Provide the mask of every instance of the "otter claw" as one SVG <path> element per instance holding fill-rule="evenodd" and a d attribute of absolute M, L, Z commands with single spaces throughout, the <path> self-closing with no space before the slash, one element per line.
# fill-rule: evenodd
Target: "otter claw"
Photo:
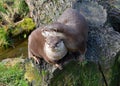
<path fill-rule="evenodd" d="M 34 61 L 38 64 L 40 64 L 39 61 L 40 60 L 36 57 L 33 57 Z"/>
<path fill-rule="evenodd" d="M 81 55 L 79 58 L 80 63 L 81 62 L 85 61 L 85 55 Z"/>
<path fill-rule="evenodd" d="M 54 65 L 61 70 L 63 69 L 61 65 L 57 64 Z"/>

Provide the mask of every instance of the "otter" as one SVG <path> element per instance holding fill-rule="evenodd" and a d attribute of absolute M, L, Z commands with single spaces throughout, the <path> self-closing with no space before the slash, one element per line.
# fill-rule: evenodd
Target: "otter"
<path fill-rule="evenodd" d="M 61 64 L 58 64 L 57 61 L 64 57 L 66 55 L 67 51 L 67 50 L 62 40 L 62 39 L 57 36 L 49 36 L 48 34 L 48 37 L 45 37 L 41 34 L 44 34 L 44 32 L 42 32 L 42 28 L 45 28 L 43 27 L 39 28 L 38 28 L 33 31 L 29 36 L 28 41 L 28 57 L 31 58 L 33 58 L 39 65 L 40 59 L 41 58 L 42 58 L 47 62 L 52 64 L 56 66 L 57 68 L 62 69 L 62 68 Z"/>
<path fill-rule="evenodd" d="M 43 58 L 46 62 L 53 64 L 60 69 L 62 69 L 61 65 L 56 62 L 58 61 L 64 57 L 67 53 L 68 52 L 74 52 L 79 51 L 81 55 L 80 61 L 84 60 L 85 55 L 87 48 L 87 44 L 86 44 L 88 32 L 88 27 L 85 18 L 79 13 L 74 9 L 70 8 L 68 8 L 68 9 L 64 11 L 62 15 L 59 17 L 57 21 L 51 24 L 47 25 L 43 27 L 41 27 L 33 31 L 30 35 L 28 39 L 28 54 L 29 58 L 34 58 L 34 59 L 38 64 L 39 62 L 39 58 Z"/>
<path fill-rule="evenodd" d="M 84 15 L 82 15 L 74 9 L 70 8 L 66 9 L 63 13 L 58 19 L 57 21 L 51 24 L 46 26 L 46 27 L 42 29 L 42 32 L 47 34 L 44 34 L 43 33 L 44 37 L 48 37 L 47 36 L 48 33 L 49 35 L 53 36 L 52 35 L 56 36 L 55 35 L 59 37 L 61 39 L 62 39 L 68 51 L 73 52 L 79 51 L 81 55 L 79 59 L 81 60 L 79 61 L 83 61 L 85 59 L 85 55 L 87 48 L 87 43 L 86 45 L 87 40 L 88 30 L 88 26 L 86 21 L 84 17 L 82 16 Z"/>

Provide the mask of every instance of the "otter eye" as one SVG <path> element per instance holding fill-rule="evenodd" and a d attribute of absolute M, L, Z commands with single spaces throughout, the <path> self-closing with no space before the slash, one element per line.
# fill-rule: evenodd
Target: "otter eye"
<path fill-rule="evenodd" d="M 60 46 L 60 42 L 59 42 L 55 45 Z"/>

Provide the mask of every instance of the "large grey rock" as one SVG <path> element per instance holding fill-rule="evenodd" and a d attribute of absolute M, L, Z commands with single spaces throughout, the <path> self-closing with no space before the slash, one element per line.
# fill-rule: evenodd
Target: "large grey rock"
<path fill-rule="evenodd" d="M 104 68 L 110 68 L 113 64 L 116 58 L 115 57 L 120 50 L 120 34 L 118 32 L 114 31 L 115 30 L 111 27 L 109 27 L 105 26 L 107 27 L 95 28 L 90 28 L 90 30 L 88 38 L 88 46 L 87 57 L 86 55 L 87 59 L 88 59 L 92 61 L 100 61 Z"/>
<path fill-rule="evenodd" d="M 95 62 L 99 61 L 103 64 L 105 68 L 107 68 L 112 66 L 114 61 L 115 61 L 115 60 L 114 56 L 115 57 L 118 51 L 120 51 L 120 34 L 118 32 L 114 31 L 114 29 L 106 24 L 107 19 L 107 15 L 110 15 L 107 13 L 107 9 L 103 9 L 105 8 L 96 1 L 96 2 L 94 1 L 86 0 L 84 1 L 75 3 L 73 7 L 82 13 L 88 21 L 89 27 L 90 27 L 89 29 L 88 44 L 88 48 L 86 56 L 87 59 Z"/>
<path fill-rule="evenodd" d="M 107 10 L 103 8 L 103 6 L 98 4 L 96 1 L 86 0 L 85 1 L 81 0 L 73 1 L 75 0 L 62 0 L 56 1 L 35 0 L 26 0 L 26 1 L 31 9 L 31 14 L 37 26 L 38 27 L 43 24 L 47 24 L 46 25 L 51 22 L 54 22 L 58 17 L 66 8 L 71 7 L 75 8 L 76 9 L 84 15 L 88 22 L 89 27 L 88 44 L 88 49 L 86 55 L 86 60 L 95 62 L 95 63 L 99 61 L 102 65 L 102 67 L 106 69 L 110 69 L 113 64 L 114 63 L 116 58 L 115 58 L 118 53 L 119 51 L 120 53 L 120 35 L 118 32 L 114 31 L 114 29 L 106 24 L 107 18 Z M 42 60 L 42 62 L 38 67 L 41 75 L 42 71 L 47 71 L 46 77 L 42 78 L 42 82 L 46 85 L 48 85 L 50 82 L 51 78 L 55 77 L 54 76 L 54 72 L 59 72 L 59 70 L 57 70 L 51 65 L 50 65 Z M 71 56 L 71 59 L 78 57 L 79 54 L 69 54 L 67 58 L 70 58 Z M 65 68 L 69 67 L 70 66 L 65 63 L 72 63 L 66 59 L 65 58 L 63 65 L 67 66 Z M 79 71 L 79 68 L 76 66 L 75 65 L 76 71 Z M 74 64 L 76 65 L 79 63 L 77 62 Z M 70 67 L 74 67 L 73 65 Z M 64 71 L 64 66 L 63 69 Z"/>
<path fill-rule="evenodd" d="M 107 21 L 108 22 L 111 24 L 114 29 L 115 30 L 119 32 L 120 32 L 120 0 L 107 0 L 105 1 L 101 0 L 97 2 L 104 7 L 107 11 L 108 16 Z"/>
<path fill-rule="evenodd" d="M 114 0 L 112 4 L 114 7 L 120 10 L 120 0 Z"/>
<path fill-rule="evenodd" d="M 103 6 L 99 5 L 97 2 L 88 0 L 83 0 L 82 2 L 78 2 L 74 3 L 73 8 L 78 9 L 76 10 L 80 11 L 80 13 L 84 15 L 87 20 L 89 24 L 89 26 L 98 27 L 102 27 L 100 26 L 104 25 L 105 21 L 106 23 L 107 18 L 107 14 L 106 9 L 103 8 Z"/>

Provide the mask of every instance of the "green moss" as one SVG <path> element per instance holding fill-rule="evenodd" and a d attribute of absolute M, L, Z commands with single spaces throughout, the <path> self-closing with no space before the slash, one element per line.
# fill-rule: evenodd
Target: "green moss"
<path fill-rule="evenodd" d="M 30 83 L 32 83 L 30 84 L 34 83 L 34 86 L 39 86 L 42 80 L 40 75 L 38 71 L 31 61 L 27 61 L 25 64 L 25 69 L 26 71 L 24 76 L 26 80 L 27 79 L 29 82 Z"/>
<path fill-rule="evenodd" d="M 49 86 L 102 86 L 100 85 L 99 85 L 101 80 L 101 77 L 100 72 L 99 72 L 97 67 L 96 64 L 89 62 L 84 65 L 78 64 L 78 62 L 71 62 L 71 63 L 64 67 L 62 71 L 56 71 L 54 75 L 56 76 L 51 80 L 51 85 Z"/>
<path fill-rule="evenodd" d="M 6 13 L 6 11 L 4 7 L 3 7 L 1 3 L 0 4 L 0 12 Z"/>
<path fill-rule="evenodd" d="M 34 65 L 32 61 L 28 61 L 25 63 L 26 67 L 25 65 L 26 72 L 25 73 L 25 77 L 29 82 L 30 83 L 34 85 L 32 86 L 46 86 L 46 84 L 45 80 L 48 74 L 49 74 L 48 71 L 44 70 L 40 70 Z"/>
<path fill-rule="evenodd" d="M 31 18 L 24 18 L 22 21 L 18 22 L 18 23 L 15 28 L 12 32 L 13 36 L 19 35 L 20 33 L 24 32 L 28 32 L 28 33 L 35 28 L 35 24 Z"/>
<path fill-rule="evenodd" d="M 24 75 L 24 70 L 23 70 L 21 66 L 20 68 L 20 64 L 17 64 L 14 66 L 9 67 L 2 63 L 0 63 L 0 83 L 3 83 L 7 85 L 5 86 L 28 86 L 27 83 L 27 81 L 23 79 L 25 78 L 23 77 Z"/>
<path fill-rule="evenodd" d="M 35 25 L 35 24 L 31 18 L 24 18 L 22 22 L 20 22 L 17 26 L 17 28 L 22 28 L 24 30 L 29 32 L 29 31 L 34 29 Z"/>
<path fill-rule="evenodd" d="M 2 13 L 0 15 L 3 19 L 5 23 L 6 22 L 8 23 L 6 24 L 11 24 L 15 22 L 20 21 L 23 17 L 27 16 L 27 15 L 29 11 L 29 9 L 25 1 L 26 0 L 0 0 L 0 10 Z"/>
<path fill-rule="evenodd" d="M 114 64 L 112 68 L 111 78 L 109 79 L 111 79 L 110 86 L 120 86 L 120 60 L 119 62 L 120 56 L 120 51 L 117 56 L 116 54 L 116 59 Z"/>

